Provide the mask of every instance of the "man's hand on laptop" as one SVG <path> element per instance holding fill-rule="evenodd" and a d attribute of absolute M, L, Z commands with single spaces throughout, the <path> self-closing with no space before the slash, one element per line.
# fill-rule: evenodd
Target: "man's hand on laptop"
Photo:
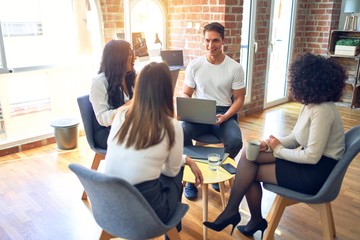
<path fill-rule="evenodd" d="M 217 114 L 216 117 L 217 120 L 215 124 L 216 126 L 220 126 L 219 125 L 227 120 L 226 116 L 222 114 Z"/>

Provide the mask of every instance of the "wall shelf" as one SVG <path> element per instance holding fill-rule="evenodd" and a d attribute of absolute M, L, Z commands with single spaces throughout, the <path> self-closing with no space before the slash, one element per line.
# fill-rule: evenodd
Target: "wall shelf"
<path fill-rule="evenodd" d="M 335 50 L 336 41 L 343 38 L 356 38 L 360 39 L 360 32 L 356 31 L 347 31 L 333 30 L 330 34 L 328 48 L 328 57 L 332 59 L 343 66 L 346 70 L 348 74 L 348 78 L 346 82 L 347 85 L 351 86 L 352 90 L 351 99 L 351 108 L 356 108 L 360 107 L 360 80 L 359 82 L 360 76 L 360 55 L 353 56 L 343 55 L 334 54 Z"/>

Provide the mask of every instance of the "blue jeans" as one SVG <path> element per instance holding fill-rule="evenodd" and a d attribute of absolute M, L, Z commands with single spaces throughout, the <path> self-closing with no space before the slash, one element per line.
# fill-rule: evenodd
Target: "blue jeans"
<path fill-rule="evenodd" d="M 219 126 L 208 124 L 204 124 L 188 122 L 182 122 L 182 126 L 184 134 L 184 146 L 192 145 L 192 139 L 207 133 L 211 133 L 220 139 L 224 145 L 226 153 L 229 153 L 229 157 L 234 159 L 237 155 L 241 149 L 243 145 L 241 131 L 237 119 L 236 113 L 233 117 L 224 122 Z M 229 107 L 217 107 L 217 114 L 224 114 Z"/>

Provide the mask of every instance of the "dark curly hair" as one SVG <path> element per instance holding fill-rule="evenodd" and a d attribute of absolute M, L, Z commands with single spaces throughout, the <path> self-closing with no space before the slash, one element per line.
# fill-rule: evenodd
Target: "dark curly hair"
<path fill-rule="evenodd" d="M 347 78 L 347 74 L 344 68 L 330 58 L 326 58 L 322 56 L 309 53 L 305 53 L 292 63 L 289 69 L 289 76 L 290 90 L 294 99 L 299 102 L 306 105 L 309 104 L 318 104 L 324 102 L 339 101 L 342 95 L 345 85 L 345 81 Z"/>

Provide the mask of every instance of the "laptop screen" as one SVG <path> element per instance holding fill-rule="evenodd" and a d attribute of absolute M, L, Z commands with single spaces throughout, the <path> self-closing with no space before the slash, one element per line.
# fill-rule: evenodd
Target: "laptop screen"
<path fill-rule="evenodd" d="M 216 100 L 200 99 L 194 98 L 176 97 L 177 116 L 178 120 L 192 122 L 196 123 L 211 124 L 215 125 L 216 121 Z"/>
<path fill-rule="evenodd" d="M 162 50 L 161 53 L 162 60 L 167 63 L 170 67 L 173 66 L 182 66 L 182 68 L 184 64 L 183 61 L 183 51 L 181 50 Z"/>

